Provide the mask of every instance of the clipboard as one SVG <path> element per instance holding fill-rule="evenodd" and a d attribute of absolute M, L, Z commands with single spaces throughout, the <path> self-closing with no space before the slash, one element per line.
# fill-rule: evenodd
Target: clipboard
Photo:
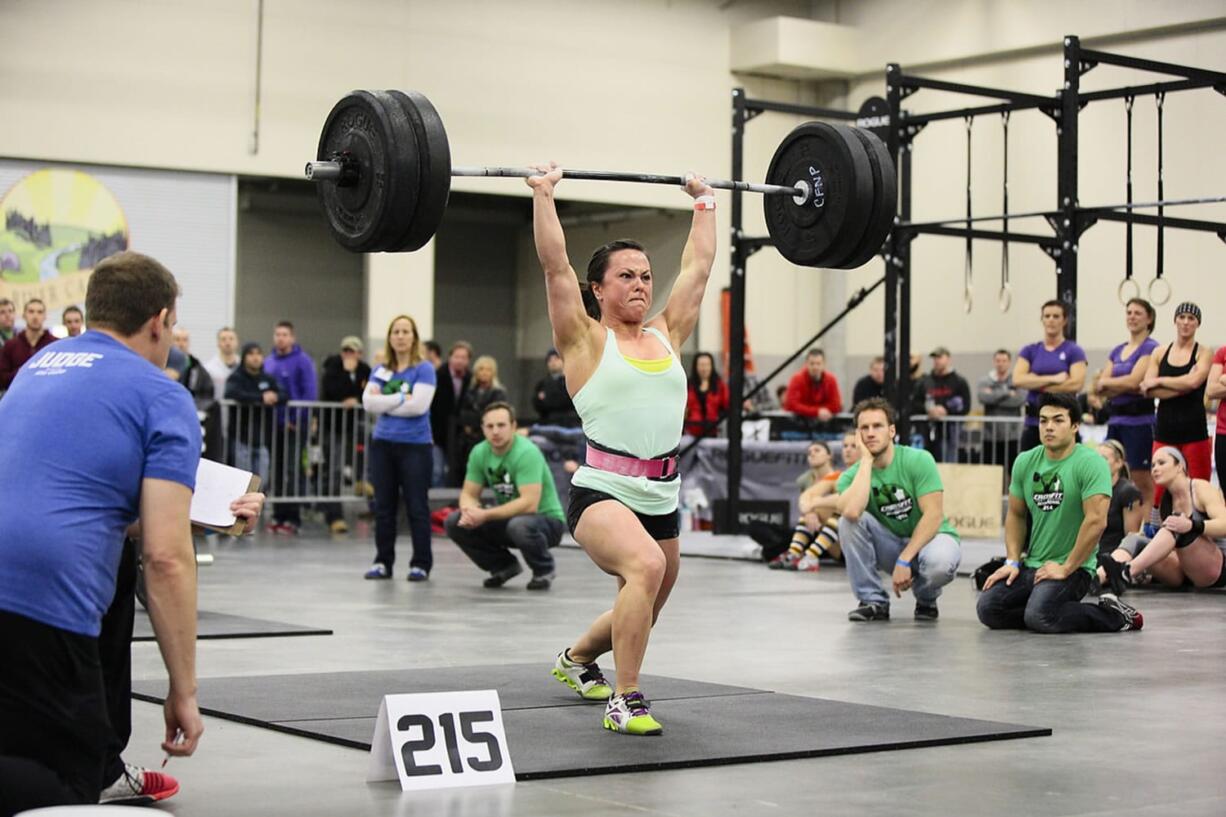
<path fill-rule="evenodd" d="M 196 485 L 190 509 L 190 521 L 196 527 L 230 536 L 240 536 L 246 524 L 245 520 L 234 516 L 229 510 L 230 503 L 244 494 L 257 491 L 261 483 L 260 477 L 253 473 L 202 458 L 199 462 L 196 477 Z"/>

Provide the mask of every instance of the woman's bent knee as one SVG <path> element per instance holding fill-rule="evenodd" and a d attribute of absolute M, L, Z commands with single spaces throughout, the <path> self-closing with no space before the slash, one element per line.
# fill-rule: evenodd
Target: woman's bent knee
<path fill-rule="evenodd" d="M 658 592 L 662 585 L 667 571 L 667 561 L 663 553 L 657 550 L 653 553 L 649 551 L 634 556 L 631 560 L 623 577 L 628 584 L 641 584 L 654 594 Z"/>

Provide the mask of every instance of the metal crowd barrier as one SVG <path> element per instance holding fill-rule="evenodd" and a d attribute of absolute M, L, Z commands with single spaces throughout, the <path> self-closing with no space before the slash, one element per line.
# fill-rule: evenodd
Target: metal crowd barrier
<path fill-rule="evenodd" d="M 978 415 L 954 416 L 934 419 L 923 415 L 912 415 L 911 420 L 911 439 L 902 442 L 927 449 L 937 461 L 946 463 L 1002 465 L 1007 473 L 1018 453 L 1025 422 L 1021 416 L 991 417 Z"/>
<path fill-rule="evenodd" d="M 222 418 L 224 449 L 218 458 L 230 465 L 259 474 L 268 503 L 287 502 L 321 503 L 364 502 L 369 498 L 366 460 L 375 418 L 367 415 L 360 405 L 348 406 L 339 403 L 292 401 L 283 406 L 269 406 L 224 400 L 220 404 Z"/>

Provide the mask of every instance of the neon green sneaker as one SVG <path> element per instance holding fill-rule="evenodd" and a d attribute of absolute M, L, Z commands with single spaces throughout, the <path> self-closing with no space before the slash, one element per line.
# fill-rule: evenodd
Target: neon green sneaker
<path fill-rule="evenodd" d="M 587 701 L 607 701 L 614 692 L 596 663 L 581 664 L 570 660 L 565 650 L 558 654 L 552 674 L 558 681 L 565 684 Z"/>
<path fill-rule="evenodd" d="M 609 699 L 603 720 L 603 727 L 611 731 L 640 736 L 654 736 L 663 734 L 663 726 L 650 714 L 650 703 L 638 690 L 619 695 L 614 695 Z"/>

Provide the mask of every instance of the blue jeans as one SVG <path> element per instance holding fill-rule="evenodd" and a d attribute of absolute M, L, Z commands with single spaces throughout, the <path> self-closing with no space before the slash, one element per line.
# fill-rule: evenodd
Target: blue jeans
<path fill-rule="evenodd" d="M 839 522 L 839 538 L 853 592 L 861 603 L 889 606 L 889 594 L 882 582 L 878 570 L 892 575 L 897 559 L 908 541 L 894 534 L 866 510 L 855 523 L 842 516 Z M 935 605 L 943 586 L 953 581 L 961 559 L 960 544 L 956 537 L 939 532 L 921 549 L 914 562 L 912 590 L 918 603 Z"/>
<path fill-rule="evenodd" d="M 535 576 L 547 576 L 554 572 L 554 559 L 549 549 L 558 546 L 566 524 L 561 520 L 539 514 L 525 514 L 506 519 L 490 521 L 476 528 L 459 527 L 460 512 L 456 511 L 449 515 L 445 523 L 447 534 L 479 568 L 491 573 L 506 570 L 517 563 L 516 557 L 508 551 L 512 546 L 520 550 Z"/>
<path fill-rule="evenodd" d="M 238 468 L 250 471 L 260 477 L 260 489 L 266 492 L 270 489 L 268 478 L 270 461 L 269 452 L 265 446 L 253 447 L 244 442 L 234 441 L 234 458 L 233 465 Z"/>
<path fill-rule="evenodd" d="M 1090 572 L 1080 568 L 1064 580 L 1045 580 L 1035 585 L 1034 578 L 1037 569 L 1023 566 L 1011 586 L 999 582 L 980 595 L 977 604 L 977 615 L 982 624 L 992 629 L 1027 629 L 1044 634 L 1079 632 L 1112 632 L 1120 630 L 1123 623 L 1118 614 L 1080 601 L 1089 588 L 1091 581 Z"/>
<path fill-rule="evenodd" d="M 395 443 L 377 439 L 371 441 L 370 452 L 371 481 L 374 486 L 376 562 L 384 564 L 390 572 L 395 560 L 395 545 L 399 504 L 402 495 L 406 504 L 413 550 L 410 566 L 420 568 L 428 573 L 432 567 L 431 527 L 429 505 L 429 492 L 432 464 L 432 446 L 428 444 Z"/>

